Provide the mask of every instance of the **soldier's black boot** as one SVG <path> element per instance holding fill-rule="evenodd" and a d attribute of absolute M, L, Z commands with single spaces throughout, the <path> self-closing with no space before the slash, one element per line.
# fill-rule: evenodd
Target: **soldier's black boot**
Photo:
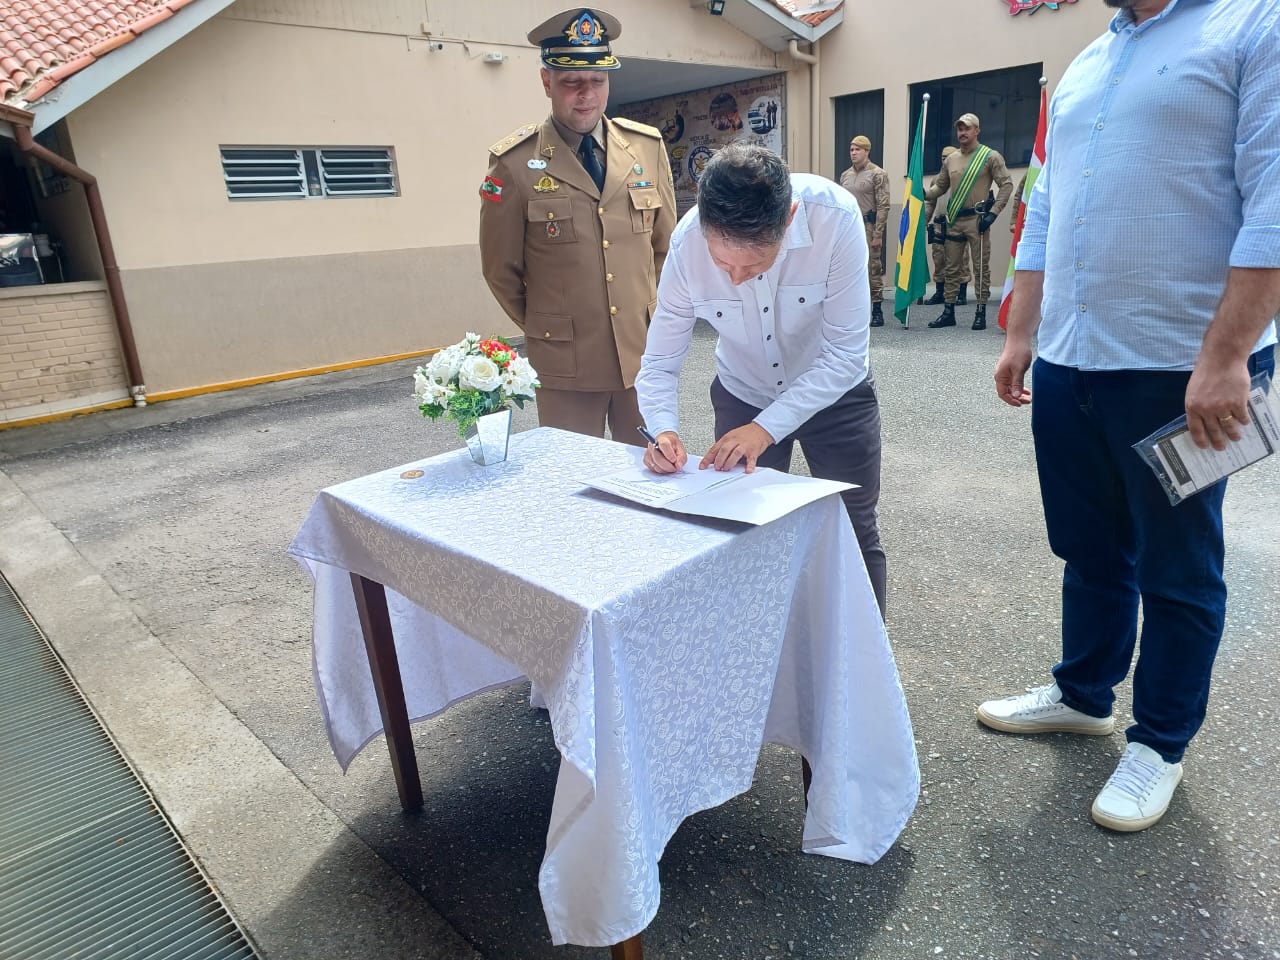
<path fill-rule="evenodd" d="M 884 325 L 884 320 L 882 312 L 882 302 L 873 302 L 871 315 L 870 326 L 875 327 L 880 327 Z"/>
<path fill-rule="evenodd" d="M 978 331 L 986 329 L 986 304 L 980 304 L 975 307 L 975 314 L 972 326 L 972 330 Z"/>
<path fill-rule="evenodd" d="M 927 305 L 936 305 L 944 303 L 945 299 L 945 282 L 937 282 L 935 292 L 929 299 L 923 302 Z"/>
<path fill-rule="evenodd" d="M 929 328 L 934 329 L 946 327 L 952 327 L 956 325 L 954 310 L 953 304 L 946 304 L 941 315 L 927 325 Z"/>
<path fill-rule="evenodd" d="M 966 305 L 968 301 L 967 298 L 967 283 L 962 283 L 960 285 L 956 302 L 957 305 Z"/>

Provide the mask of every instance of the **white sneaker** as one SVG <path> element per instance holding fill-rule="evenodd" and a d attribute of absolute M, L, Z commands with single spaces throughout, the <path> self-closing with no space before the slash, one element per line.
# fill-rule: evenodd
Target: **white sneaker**
<path fill-rule="evenodd" d="M 1117 831 L 1130 832 L 1143 830 L 1159 821 L 1166 811 L 1183 772 L 1181 763 L 1169 764 L 1159 754 L 1144 744 L 1130 742 L 1115 770 L 1093 803 L 1092 818 L 1099 825 Z"/>
<path fill-rule="evenodd" d="M 1082 713 L 1062 703 L 1062 692 L 1056 684 L 1029 689 L 1027 694 L 983 702 L 976 711 L 978 721 L 993 729 L 1006 732 L 1030 734 L 1052 732 L 1066 732 L 1100 736 L 1112 734 L 1115 720 L 1111 716 L 1099 718 Z"/>

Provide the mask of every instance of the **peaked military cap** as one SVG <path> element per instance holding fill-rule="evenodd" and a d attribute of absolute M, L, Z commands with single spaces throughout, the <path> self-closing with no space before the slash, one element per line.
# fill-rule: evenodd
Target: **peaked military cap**
<path fill-rule="evenodd" d="M 529 42 L 541 48 L 541 59 L 546 68 L 560 70 L 614 70 L 622 65 L 611 52 L 610 41 L 619 38 L 622 24 L 613 16 L 603 11 L 584 8 L 575 8 L 555 15 L 529 32 L 527 36 Z"/>

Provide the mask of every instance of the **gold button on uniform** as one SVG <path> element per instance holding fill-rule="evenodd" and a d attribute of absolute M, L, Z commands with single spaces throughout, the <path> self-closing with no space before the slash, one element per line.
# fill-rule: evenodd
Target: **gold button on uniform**
<path fill-rule="evenodd" d="M 598 212 L 602 216 L 606 215 L 606 210 L 604 207 L 600 207 Z"/>
<path fill-rule="evenodd" d="M 608 249 L 610 244 L 608 240 L 604 240 L 603 243 L 603 248 Z"/>
<path fill-rule="evenodd" d="M 618 314 L 618 309 L 616 305 L 610 307 L 610 316 Z"/>
<path fill-rule="evenodd" d="M 647 197 L 645 203 L 646 207 L 652 207 L 652 199 Z"/>
<path fill-rule="evenodd" d="M 547 215 L 547 219 L 550 220 L 554 220 L 555 216 L 554 212 L 548 211 Z"/>
<path fill-rule="evenodd" d="M 607 273 L 606 278 L 607 282 L 613 282 L 615 276 L 611 273 Z"/>
<path fill-rule="evenodd" d="M 548 339 L 551 337 L 551 333 L 548 331 L 549 332 L 544 332 L 544 338 Z"/>

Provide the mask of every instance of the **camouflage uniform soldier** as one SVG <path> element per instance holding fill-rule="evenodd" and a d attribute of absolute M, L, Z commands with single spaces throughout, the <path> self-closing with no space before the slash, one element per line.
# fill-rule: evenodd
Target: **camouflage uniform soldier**
<path fill-rule="evenodd" d="M 927 300 L 920 299 L 920 303 L 936 305 L 944 303 L 945 277 L 945 240 L 940 237 L 935 241 L 933 237 L 938 233 L 938 225 L 934 223 L 935 212 L 938 201 L 931 200 L 926 203 L 926 223 L 933 224 L 934 228 L 931 232 L 932 262 L 933 266 L 932 277 L 935 283 L 935 294 Z M 972 267 L 967 245 L 964 248 L 963 266 L 964 270 L 955 305 L 967 305 L 967 286 L 972 280 Z M 947 145 L 942 150 L 941 158 L 944 164 L 947 158 L 958 149 L 954 145 Z"/>
<path fill-rule="evenodd" d="M 884 326 L 882 311 L 885 245 L 885 237 L 890 205 L 888 177 L 884 170 L 869 160 L 871 141 L 865 136 L 858 135 L 850 143 L 851 166 L 841 176 L 839 183 L 854 196 L 862 213 L 867 244 L 869 252 L 868 267 L 872 311 L 870 326 Z"/>
<path fill-rule="evenodd" d="M 960 149 L 949 156 L 925 196 L 927 200 L 936 200 L 947 191 L 951 194 L 946 211 L 948 236 L 946 254 L 945 304 L 943 313 L 927 326 L 934 328 L 955 326 L 954 307 L 963 273 L 963 251 L 967 246 L 974 265 L 977 303 L 973 325 L 974 331 L 986 328 L 986 302 L 990 294 L 989 229 L 1009 200 L 1014 187 L 1003 158 L 999 153 L 979 143 L 980 121 L 976 115 L 967 112 L 956 120 L 956 131 Z M 1000 189 L 993 201 L 989 196 L 993 185 Z"/>

